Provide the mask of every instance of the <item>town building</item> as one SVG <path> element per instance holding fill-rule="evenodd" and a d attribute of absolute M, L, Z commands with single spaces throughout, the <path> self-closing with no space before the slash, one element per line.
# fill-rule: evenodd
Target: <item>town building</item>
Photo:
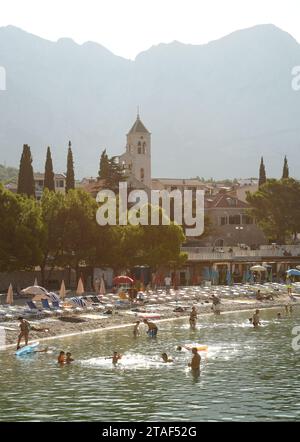
<path fill-rule="evenodd" d="M 44 173 L 34 173 L 34 177 L 35 189 L 36 199 L 41 199 L 44 187 L 44 177 L 45 177 Z M 60 192 L 64 194 L 65 193 L 66 185 L 66 176 L 63 174 L 54 174 L 54 180 L 55 192 Z"/>

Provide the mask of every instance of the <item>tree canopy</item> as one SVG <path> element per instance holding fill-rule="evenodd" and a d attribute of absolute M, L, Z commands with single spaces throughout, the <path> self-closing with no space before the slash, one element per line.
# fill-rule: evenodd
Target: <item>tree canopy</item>
<path fill-rule="evenodd" d="M 247 201 L 250 205 L 249 214 L 255 218 L 269 240 L 282 244 L 294 237 L 300 232 L 300 183 L 292 178 L 281 180 L 271 179 L 261 186 L 257 192 L 247 194 Z"/>

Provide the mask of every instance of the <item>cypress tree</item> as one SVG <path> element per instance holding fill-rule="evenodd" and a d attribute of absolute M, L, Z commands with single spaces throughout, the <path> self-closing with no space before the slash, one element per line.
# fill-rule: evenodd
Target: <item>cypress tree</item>
<path fill-rule="evenodd" d="M 69 141 L 69 146 L 68 150 L 67 163 L 66 183 L 66 192 L 68 192 L 70 190 L 75 188 L 75 180 L 74 171 L 73 156 L 71 146 L 71 141 Z"/>
<path fill-rule="evenodd" d="M 289 170 L 288 163 L 286 155 L 284 159 L 283 171 L 282 175 L 282 179 L 288 179 L 289 177 Z"/>
<path fill-rule="evenodd" d="M 266 183 L 266 174 L 265 167 L 263 159 L 263 157 L 261 157 L 261 160 L 259 172 L 259 187 Z"/>
<path fill-rule="evenodd" d="M 17 192 L 20 194 L 24 194 L 28 196 L 28 197 L 35 196 L 35 187 L 33 171 L 32 162 L 31 150 L 29 145 L 23 145 L 23 150 L 20 162 L 19 172 L 18 179 L 18 185 Z"/>
<path fill-rule="evenodd" d="M 98 174 L 99 179 L 105 179 L 105 180 L 109 177 L 110 169 L 110 165 L 107 153 L 106 152 L 106 148 L 102 153 L 100 159 L 100 164 Z"/>
<path fill-rule="evenodd" d="M 49 189 L 49 191 L 55 191 L 54 174 L 53 170 L 53 166 L 51 154 L 50 147 L 47 148 L 47 153 L 45 165 L 44 187 Z"/>

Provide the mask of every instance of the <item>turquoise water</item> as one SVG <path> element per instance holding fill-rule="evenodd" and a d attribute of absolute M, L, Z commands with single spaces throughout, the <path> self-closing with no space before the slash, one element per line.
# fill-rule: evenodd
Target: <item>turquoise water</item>
<path fill-rule="evenodd" d="M 300 420 L 300 350 L 296 353 L 291 346 L 293 326 L 300 325 L 300 310 L 294 312 L 292 318 L 276 319 L 277 310 L 262 311 L 263 326 L 257 331 L 248 323 L 249 312 L 201 317 L 196 331 L 191 331 L 186 320 L 161 323 L 157 339 L 150 339 L 144 333 L 135 340 L 131 328 L 91 334 L 50 342 L 53 353 L 34 355 L 16 359 L 12 350 L 0 352 L 0 421 L 205 421 L 219 421 Z M 202 368 L 200 377 L 194 377 L 186 367 L 190 357 L 190 352 L 177 352 L 175 348 L 179 343 L 197 343 L 209 345 L 207 360 L 202 353 Z M 59 350 L 71 351 L 76 360 L 72 365 L 60 367 L 55 363 Z M 119 367 L 113 367 L 110 360 L 103 359 L 115 350 L 125 355 Z M 176 361 L 172 364 L 161 364 L 159 356 L 164 350 Z"/>

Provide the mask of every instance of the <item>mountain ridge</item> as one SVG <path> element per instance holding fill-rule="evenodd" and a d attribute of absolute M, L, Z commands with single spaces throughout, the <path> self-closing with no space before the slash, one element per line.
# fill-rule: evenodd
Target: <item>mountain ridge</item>
<path fill-rule="evenodd" d="M 284 153 L 289 156 L 291 173 L 297 174 L 300 166 L 299 148 L 300 144 L 300 94 L 291 89 L 291 68 L 300 64 L 300 45 L 291 35 L 269 23 L 237 31 L 203 45 L 193 45 L 174 41 L 153 46 L 132 60 L 117 56 L 100 44 L 93 42 L 78 43 L 66 37 L 52 42 L 12 26 L 0 28 L 0 65 L 5 67 L 7 75 L 7 91 L 0 91 L 0 162 L 18 166 L 23 143 L 31 144 L 35 169 L 43 170 L 47 145 L 51 146 L 55 169 L 64 172 L 68 140 L 72 139 L 77 176 L 96 175 L 101 150 L 107 148 L 110 155 L 122 153 L 126 142 L 125 136 L 135 119 L 137 105 L 141 105 L 141 118 L 152 134 L 152 176 L 212 176 L 219 178 L 256 175 L 260 156 L 264 155 L 271 175 L 280 175 Z"/>

